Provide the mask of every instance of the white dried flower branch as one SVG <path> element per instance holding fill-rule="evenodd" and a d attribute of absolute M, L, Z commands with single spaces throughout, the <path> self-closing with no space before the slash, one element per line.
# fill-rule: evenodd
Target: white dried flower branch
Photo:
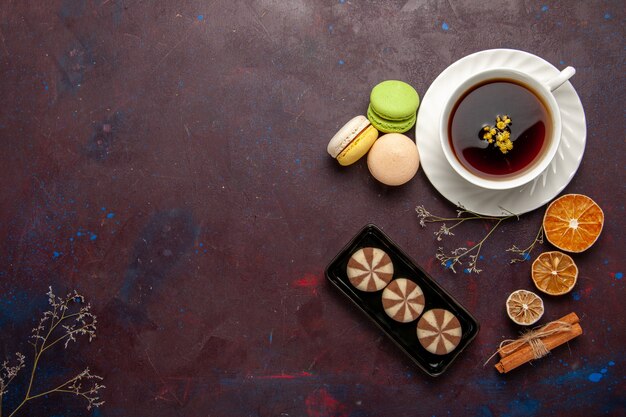
<path fill-rule="evenodd" d="M 23 368 L 25 367 L 25 356 L 19 352 L 15 354 L 18 364 L 11 366 L 8 360 L 4 361 L 0 367 L 0 398 L 7 393 L 7 387 L 19 372 Z M 1 414 L 1 403 L 0 405 L 0 416 Z"/>
<path fill-rule="evenodd" d="M 459 247 L 447 253 L 442 246 L 438 248 L 436 254 L 436 259 L 440 261 L 441 265 L 457 273 L 455 266 L 463 265 L 462 259 L 467 257 L 469 260 L 464 272 L 471 273 L 479 273 L 483 270 L 477 268 L 477 264 L 480 259 L 480 252 L 484 243 L 500 225 L 504 221 L 513 218 L 519 219 L 518 215 L 501 207 L 503 217 L 487 216 L 478 214 L 466 209 L 461 204 L 457 204 L 457 217 L 444 217 L 433 215 L 422 205 L 416 207 L 416 211 L 419 219 L 420 226 L 425 227 L 427 223 L 433 223 L 438 222 L 442 224 L 438 230 L 434 232 L 437 241 L 441 241 L 446 236 L 454 236 L 453 229 L 467 221 L 477 220 L 488 221 L 495 221 L 496 223 L 478 243 L 468 248 L 464 247 Z M 523 258 L 511 260 L 511 263 L 524 261 L 529 259 L 529 254 L 536 244 L 543 242 L 543 233 L 539 240 L 539 233 L 534 241 L 529 247 L 524 250 L 520 250 L 515 245 L 507 251 L 519 254 Z M 454 222 L 451 226 L 447 226 L 446 223 Z"/>
<path fill-rule="evenodd" d="M 543 244 L 544 236 L 543 225 L 541 225 L 533 241 L 529 246 L 524 249 L 520 249 L 515 245 L 508 249 L 507 248 L 507 252 L 511 252 L 516 254 L 520 257 L 511 259 L 510 262 L 511 264 L 515 263 L 524 262 L 530 259 L 530 254 L 537 244 Z"/>
<path fill-rule="evenodd" d="M 27 390 L 21 403 L 7 416 L 12 417 L 29 401 L 53 393 L 70 393 L 84 398 L 87 402 L 87 409 L 100 406 L 105 403 L 100 398 L 100 392 L 105 386 L 99 383 L 103 377 L 92 374 L 88 368 L 53 389 L 37 394 L 31 392 L 36 377 L 37 367 L 44 352 L 58 344 L 63 344 L 66 349 L 70 342 L 76 342 L 79 336 L 85 336 L 90 343 L 96 336 L 96 317 L 91 311 L 91 305 L 85 302 L 84 297 L 77 292 L 69 293 L 65 298 L 54 295 L 51 287 L 47 294 L 51 309 L 44 313 L 37 326 L 33 328 L 29 343 L 34 347 L 34 359 Z M 17 352 L 18 364 L 11 367 L 6 360 L 0 368 L 0 417 L 2 417 L 2 406 L 3 396 L 6 392 L 9 384 L 21 369 L 25 368 L 25 356 Z"/>
<path fill-rule="evenodd" d="M 99 395 L 99 390 L 106 387 L 96 382 L 102 380 L 103 378 L 97 375 L 92 375 L 88 367 L 86 369 L 71 379 L 58 386 L 53 389 L 34 395 L 30 397 L 30 400 L 56 392 L 63 393 L 70 393 L 84 398 L 88 401 L 87 410 L 90 410 L 94 407 L 98 407 L 104 404 L 104 401 L 101 401 Z M 86 388 L 82 386 L 83 382 L 89 382 L 90 386 Z"/>
<path fill-rule="evenodd" d="M 499 220 L 502 218 L 498 217 L 484 216 L 477 214 L 465 209 L 461 204 L 457 204 L 457 217 L 451 218 L 446 218 L 434 215 L 433 215 L 423 206 L 416 206 L 416 211 L 420 220 L 419 222 L 421 227 L 425 227 L 427 223 L 441 222 L 443 223 L 439 230 L 433 233 L 437 236 L 437 241 L 441 241 L 443 236 L 450 235 L 455 235 L 451 230 L 465 222 L 471 220 Z M 447 227 L 445 222 L 455 222 L 452 226 Z"/>
<path fill-rule="evenodd" d="M 463 265 L 461 259 L 466 256 L 470 259 L 465 272 L 470 273 L 475 273 L 479 274 L 482 270 L 477 268 L 477 262 L 480 258 L 480 252 L 484 243 L 489 237 L 498 227 L 501 223 L 511 217 L 502 217 L 497 222 L 482 239 L 475 245 L 469 248 L 462 247 L 452 250 L 449 255 L 445 253 L 442 247 L 438 248 L 436 257 L 442 265 L 456 273 L 455 264 Z"/>

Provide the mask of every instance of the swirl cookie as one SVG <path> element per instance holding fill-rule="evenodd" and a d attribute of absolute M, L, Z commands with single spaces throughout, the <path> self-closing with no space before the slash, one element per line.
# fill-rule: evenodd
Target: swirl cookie
<path fill-rule="evenodd" d="M 438 355 L 444 355 L 453 351 L 458 345 L 461 339 L 462 331 L 459 320 L 450 312 L 444 309 L 433 309 L 424 313 L 417 326 L 417 336 L 420 343 L 425 349 L 431 353 Z"/>
<path fill-rule="evenodd" d="M 348 263 L 346 273 L 352 285 L 361 291 L 372 292 L 378 291 L 384 288 L 392 279 L 394 270 L 392 262 L 389 256 L 381 249 L 371 247 L 367 247 L 357 250 L 351 257 Z"/>
<path fill-rule="evenodd" d="M 384 290 L 382 296 L 383 307 L 387 315 L 398 322 L 407 323 L 416 320 L 422 312 L 425 304 L 424 295 L 420 287 L 412 281 L 404 278 L 398 278 L 391 282 Z"/>

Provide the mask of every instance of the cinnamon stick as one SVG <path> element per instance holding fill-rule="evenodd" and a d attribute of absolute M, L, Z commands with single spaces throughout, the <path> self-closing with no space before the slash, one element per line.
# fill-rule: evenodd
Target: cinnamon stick
<path fill-rule="evenodd" d="M 573 312 L 554 322 L 547 324 L 544 329 L 547 330 L 551 330 L 555 328 L 561 323 L 567 323 L 573 326 L 574 324 L 579 323 L 579 317 Z M 521 348 L 517 349 L 515 345 L 506 345 L 497 350 L 501 359 L 517 351 L 521 350 Z M 550 338 L 550 336 L 542 340 L 547 346 L 546 339 Z M 552 349 L 549 346 L 548 349 Z"/>
<path fill-rule="evenodd" d="M 518 343 L 518 348 L 513 351 L 516 346 L 505 346 L 499 350 L 501 360 L 495 366 L 500 373 L 506 373 L 524 364 L 536 359 L 533 347 L 529 344 L 525 344 L 520 347 Z M 544 329 L 552 329 L 559 326 L 559 322 L 564 322 L 572 325 L 569 329 L 544 337 L 540 339 L 548 350 L 552 350 L 557 347 L 575 338 L 583 333 L 582 328 L 578 322 L 578 317 L 572 313 L 556 321 L 546 325 Z"/>

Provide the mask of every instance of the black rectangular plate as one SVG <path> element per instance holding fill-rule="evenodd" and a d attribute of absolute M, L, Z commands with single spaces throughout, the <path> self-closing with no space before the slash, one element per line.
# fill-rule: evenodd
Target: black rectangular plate
<path fill-rule="evenodd" d="M 431 376 L 441 375 L 478 334 L 479 324 L 475 318 L 441 287 L 420 267 L 413 262 L 391 239 L 372 223 L 363 228 L 329 265 L 325 272 L 327 279 L 355 304 L 406 354 L 422 369 Z M 401 277 L 412 280 L 421 287 L 425 297 L 425 307 L 423 313 L 434 308 L 441 308 L 449 310 L 458 318 L 462 329 L 461 341 L 455 350 L 445 355 L 434 355 L 424 349 L 419 342 L 416 334 L 417 320 L 406 324 L 395 321 L 386 314 L 382 305 L 382 291 L 372 292 L 362 292 L 351 285 L 346 273 L 347 264 L 352 254 L 362 247 L 375 247 L 384 250 L 390 257 L 394 266 L 394 279 Z"/>

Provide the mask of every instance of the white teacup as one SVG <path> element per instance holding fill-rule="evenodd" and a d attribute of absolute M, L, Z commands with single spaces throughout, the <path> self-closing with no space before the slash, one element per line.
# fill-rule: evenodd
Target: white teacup
<path fill-rule="evenodd" d="M 439 125 L 441 144 L 445 155 L 452 168 L 462 177 L 468 181 L 482 188 L 501 190 L 514 188 L 527 183 L 538 177 L 548 166 L 553 159 L 560 144 L 562 124 L 558 104 L 552 92 L 559 87 L 575 74 L 575 68 L 567 67 L 558 76 L 546 81 L 539 80 L 528 74 L 510 68 L 498 68 L 482 71 L 472 76 L 460 84 L 449 97 L 442 111 Z M 472 90 L 477 86 L 487 83 L 491 80 L 504 80 L 511 80 L 520 84 L 535 94 L 546 107 L 550 122 L 550 128 L 544 141 L 544 146 L 534 162 L 527 167 L 512 175 L 497 179 L 482 177 L 468 170 L 459 160 L 453 151 L 448 131 L 450 119 L 457 103 L 462 99 L 467 92 Z M 510 115 L 512 119 L 515 125 L 515 115 Z"/>

